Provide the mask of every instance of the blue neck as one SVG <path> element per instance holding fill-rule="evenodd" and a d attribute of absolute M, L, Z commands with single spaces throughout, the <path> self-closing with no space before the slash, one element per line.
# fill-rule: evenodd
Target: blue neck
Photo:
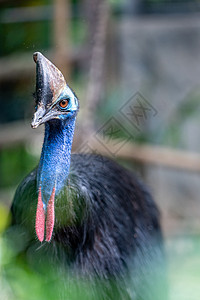
<path fill-rule="evenodd" d="M 55 120 L 51 122 L 45 123 L 45 134 L 43 146 L 41 156 L 37 173 L 37 182 L 38 188 L 41 187 L 42 197 L 43 202 L 46 206 L 52 193 L 54 185 L 56 189 L 56 195 L 60 192 L 66 183 L 68 177 L 70 165 L 71 150 L 74 132 L 75 125 L 75 121 L 76 117 L 73 116 L 66 122 L 59 120 Z"/>

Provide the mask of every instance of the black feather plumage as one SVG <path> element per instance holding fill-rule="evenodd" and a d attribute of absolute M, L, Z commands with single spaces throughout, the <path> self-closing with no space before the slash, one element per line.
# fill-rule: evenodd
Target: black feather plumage
<path fill-rule="evenodd" d="M 72 154 L 70 171 L 65 192 L 60 195 L 55 208 L 56 214 L 55 229 L 51 245 L 47 244 L 40 251 L 34 252 L 38 245 L 35 240 L 34 220 L 27 216 L 35 215 L 37 200 L 37 196 L 35 192 L 36 182 L 36 171 L 32 172 L 22 183 L 17 190 L 12 207 L 13 220 L 15 224 L 20 224 L 29 235 L 30 239 L 27 250 L 30 248 L 34 249 L 33 253 L 38 259 L 42 259 L 41 253 L 45 254 L 51 252 L 50 256 L 53 261 L 69 268 L 76 274 L 81 274 L 89 278 L 97 276 L 98 278 L 107 279 L 112 278 L 124 280 L 122 286 L 118 287 L 118 294 L 122 290 L 124 295 L 124 288 L 131 299 L 154 300 L 162 298 L 154 286 L 159 283 L 164 284 L 164 258 L 161 231 L 159 221 L 159 212 L 150 194 L 145 186 L 129 171 L 120 166 L 115 162 L 104 157 L 93 155 L 86 155 Z M 58 244 L 61 250 L 61 255 L 55 249 Z M 31 206 L 28 200 L 32 199 Z"/>

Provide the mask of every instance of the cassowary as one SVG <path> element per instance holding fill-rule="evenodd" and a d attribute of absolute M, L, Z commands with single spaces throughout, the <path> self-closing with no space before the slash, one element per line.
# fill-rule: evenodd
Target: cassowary
<path fill-rule="evenodd" d="M 159 212 L 147 189 L 131 172 L 109 159 L 97 155 L 71 154 L 71 150 L 76 118 L 79 107 L 79 102 L 75 94 L 66 83 L 62 73 L 46 58 L 38 52 L 33 55 L 36 66 L 36 105 L 32 125 L 33 129 L 45 123 L 45 133 L 42 151 L 38 167 L 27 176 L 18 187 L 14 199 L 11 210 L 13 218 L 13 224 L 21 227 L 22 232 L 26 232 L 29 237 L 26 251 L 27 255 L 36 256 L 38 261 L 42 254 L 50 258 L 51 263 L 63 266 L 79 278 L 98 279 L 103 281 L 100 299 L 109 299 L 160 300 L 165 298 L 162 268 L 164 260 L 161 229 L 159 223 Z M 158 282 L 161 283 L 161 289 L 157 289 Z"/>

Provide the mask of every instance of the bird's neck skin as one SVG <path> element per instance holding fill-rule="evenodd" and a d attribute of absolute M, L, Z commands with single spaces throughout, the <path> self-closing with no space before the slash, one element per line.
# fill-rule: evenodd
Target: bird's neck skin
<path fill-rule="evenodd" d="M 49 200 L 52 193 L 54 186 L 56 191 L 56 195 L 59 193 L 66 183 L 68 177 L 70 165 L 71 150 L 74 132 L 75 125 L 75 121 L 76 117 L 74 115 L 66 124 L 64 121 L 56 120 L 45 124 L 45 134 L 43 146 L 41 156 L 37 173 L 37 181 L 38 189 L 41 188 L 42 197 L 43 203 L 47 204 Z"/>

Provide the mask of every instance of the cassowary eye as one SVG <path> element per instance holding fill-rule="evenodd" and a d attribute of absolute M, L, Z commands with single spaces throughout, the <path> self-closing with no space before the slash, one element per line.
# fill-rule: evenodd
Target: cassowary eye
<path fill-rule="evenodd" d="M 69 101 L 66 99 L 64 99 L 59 102 L 59 106 L 62 108 L 66 108 L 68 105 Z"/>

